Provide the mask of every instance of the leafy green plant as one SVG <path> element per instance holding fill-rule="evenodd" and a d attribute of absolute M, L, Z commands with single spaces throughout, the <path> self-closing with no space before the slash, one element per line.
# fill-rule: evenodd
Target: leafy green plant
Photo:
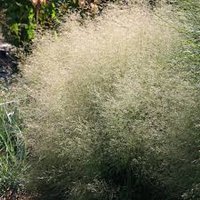
<path fill-rule="evenodd" d="M 5 1 L 3 0 L 3 2 L 1 2 L 1 9 L 4 14 L 5 18 L 5 20 L 2 25 L 3 27 L 4 36 L 5 36 L 7 40 L 17 46 L 22 45 L 23 45 L 32 41 L 35 36 L 35 32 L 37 28 L 37 25 L 39 25 L 43 27 L 43 28 L 52 26 L 57 20 L 57 8 L 56 8 L 54 3 L 50 2 L 46 5 L 42 5 L 40 9 L 40 12 L 38 24 L 36 22 L 35 9 L 31 1 L 21 0 L 13 0 Z"/>
<path fill-rule="evenodd" d="M 27 42 L 33 39 L 34 35 L 34 31 L 36 27 L 33 7 L 30 1 L 19 0 L 15 1 L 11 0 L 9 1 L 4 1 L 3 0 L 1 9 L 4 11 L 5 18 L 5 22 L 3 24 L 3 31 L 5 36 L 7 40 L 16 45 L 20 45 L 24 42 Z"/>

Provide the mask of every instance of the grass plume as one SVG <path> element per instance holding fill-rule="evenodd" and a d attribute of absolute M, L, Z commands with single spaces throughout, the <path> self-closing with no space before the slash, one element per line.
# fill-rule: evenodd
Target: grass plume
<path fill-rule="evenodd" d="M 189 141 L 189 135 L 197 136 L 195 116 L 198 114 L 197 95 L 195 88 L 189 81 L 187 72 L 178 69 L 179 65 L 173 66 L 173 55 L 177 51 L 182 37 L 173 27 L 178 27 L 179 23 L 173 17 L 169 7 L 160 9 L 157 13 L 172 26 L 167 25 L 150 11 L 143 7 L 126 7 L 122 9 L 110 6 L 104 14 L 93 21 L 83 22 L 81 26 L 77 20 L 68 20 L 62 28 L 61 34 L 52 41 L 47 35 L 37 40 L 38 44 L 33 53 L 29 58 L 23 71 L 26 82 L 26 92 L 31 98 L 29 104 L 22 107 L 26 121 L 27 131 L 27 136 L 32 147 L 33 159 L 33 169 L 30 178 L 31 186 L 41 195 L 41 199 L 100 200 L 105 199 L 111 200 L 152 199 L 178 199 L 181 195 L 194 180 L 198 171 L 191 163 L 197 155 L 197 150 L 190 154 L 187 147 L 188 143 L 193 146 L 193 140 Z M 193 173 L 186 185 L 187 171 L 192 169 Z M 183 165 L 188 167 L 182 169 Z"/>

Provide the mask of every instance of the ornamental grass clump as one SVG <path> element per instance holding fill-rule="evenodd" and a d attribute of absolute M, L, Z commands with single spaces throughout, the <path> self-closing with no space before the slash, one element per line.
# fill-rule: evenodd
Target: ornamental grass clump
<path fill-rule="evenodd" d="M 27 132 L 26 136 L 31 150 L 31 159 L 32 167 L 29 176 L 29 187 L 43 199 L 97 200 L 168 199 L 179 199 L 185 190 L 198 178 L 199 170 L 193 163 L 198 157 L 198 151 L 196 139 L 198 135 L 198 95 L 195 88 L 188 79 L 190 73 L 178 69 L 179 65 L 174 66 L 173 57 L 177 51 L 182 37 L 173 27 L 179 27 L 179 23 L 172 17 L 173 13 L 168 7 L 157 12 L 159 18 L 145 8 L 136 6 L 127 8 L 110 8 L 100 17 L 93 21 L 84 22 L 80 27 L 79 21 L 69 21 L 63 26 L 60 36 L 50 41 L 48 36 L 39 39 L 37 47 L 29 58 L 23 72 L 26 82 L 24 90 L 29 97 L 29 102 L 22 107 Z M 164 25 L 163 18 L 170 23 Z"/>

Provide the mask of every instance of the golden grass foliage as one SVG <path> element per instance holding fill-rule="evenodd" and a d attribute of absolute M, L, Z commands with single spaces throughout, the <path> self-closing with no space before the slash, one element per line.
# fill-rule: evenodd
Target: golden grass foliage
<path fill-rule="evenodd" d="M 92 21 L 86 21 L 81 26 L 77 20 L 68 20 L 62 28 L 61 34 L 52 41 L 47 35 L 37 40 L 37 46 L 32 54 L 28 59 L 23 71 L 26 82 L 26 93 L 31 97 L 29 103 L 22 108 L 26 120 L 28 141 L 32 147 L 32 153 L 38 160 L 34 165 L 33 185 L 40 190 L 48 191 L 48 187 L 51 183 L 53 188 L 64 188 L 66 198 L 75 199 L 121 199 L 116 197 L 120 187 L 114 188 L 108 184 L 112 181 L 117 185 L 115 177 L 122 177 L 123 192 L 127 186 L 127 200 L 132 198 L 132 189 L 128 180 L 125 188 L 123 180 L 132 175 L 122 175 L 124 168 L 131 172 L 140 168 L 162 183 L 163 178 L 156 171 L 159 165 L 164 168 L 171 160 L 182 159 L 183 152 L 178 155 L 179 147 L 175 143 L 187 134 L 193 112 L 196 108 L 195 90 L 187 79 L 187 74 L 174 68 L 173 63 L 170 59 L 181 39 L 179 34 L 172 27 L 180 26 L 173 18 L 169 7 L 153 13 L 142 7 L 134 7 L 114 8 L 110 6 L 104 14 Z M 166 183 L 170 184 L 170 178 L 168 173 Z M 149 195 L 145 199 L 152 199 Z M 169 22 L 167 25 L 162 19 Z"/>
<path fill-rule="evenodd" d="M 75 75 L 78 80 L 94 74 L 101 75 L 115 69 L 123 71 L 133 67 L 140 68 L 142 72 L 147 70 L 151 70 L 151 65 L 155 67 L 154 64 L 158 65 L 159 59 L 165 58 L 170 53 L 172 48 L 174 48 L 173 44 L 177 41 L 177 33 L 155 16 L 146 10 L 135 8 L 131 8 L 109 12 L 96 20 L 92 22 L 86 22 L 83 27 L 74 21 L 68 21 L 62 31 L 62 35 L 57 38 L 53 41 L 47 36 L 40 39 L 37 43 L 37 47 L 34 51 L 33 55 L 30 56 L 24 69 L 24 74 L 26 79 L 32 83 L 28 85 L 31 91 L 30 95 L 34 97 L 39 105 L 35 108 L 47 109 L 48 111 L 57 110 L 59 113 L 62 108 L 63 101 L 62 97 L 66 90 L 68 84 Z M 150 65 L 147 69 L 143 69 L 142 63 L 146 63 L 146 60 Z M 159 69 L 162 71 L 163 66 Z"/>

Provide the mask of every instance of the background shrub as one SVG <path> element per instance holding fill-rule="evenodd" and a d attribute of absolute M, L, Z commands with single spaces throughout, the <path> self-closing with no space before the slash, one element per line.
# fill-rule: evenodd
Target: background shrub
<path fill-rule="evenodd" d="M 59 14 L 58 10 L 59 11 L 57 6 L 60 5 L 60 1 L 56 1 L 56 5 L 53 1 L 49 1 L 47 5 L 42 5 L 40 9 L 40 13 L 38 21 L 38 25 L 37 23 L 35 14 L 36 10 L 31 1 L 21 0 L 12 0 L 6 1 L 2 0 L 0 3 L 1 12 L 3 12 L 5 17 L 3 18 L 5 19 L 2 24 L 4 35 L 7 41 L 8 41 L 17 46 L 26 45 L 28 44 L 34 39 L 37 26 L 39 26 L 43 28 L 50 28 L 54 27 L 57 22 L 58 24 L 57 17 Z"/>
<path fill-rule="evenodd" d="M 5 17 L 5 20 L 3 24 L 3 30 L 5 34 L 4 34 L 7 40 L 16 45 L 20 45 L 23 42 L 27 42 L 34 38 L 34 31 L 36 27 L 35 21 L 34 10 L 31 1 L 19 0 L 15 1 L 11 0 L 9 1 L 1 1 L 1 9 L 4 13 Z"/>

